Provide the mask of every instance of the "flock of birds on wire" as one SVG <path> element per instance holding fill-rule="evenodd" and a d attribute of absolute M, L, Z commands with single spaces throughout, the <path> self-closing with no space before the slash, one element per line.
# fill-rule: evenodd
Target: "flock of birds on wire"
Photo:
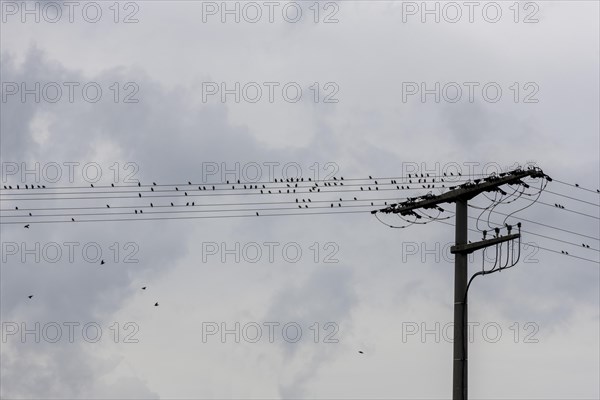
<path fill-rule="evenodd" d="M 241 190 L 263 195 L 293 195 L 305 194 L 306 196 L 294 196 L 295 208 L 301 209 L 316 208 L 341 208 L 344 202 L 354 201 L 362 206 L 373 207 L 381 205 L 386 206 L 388 200 L 393 200 L 397 197 L 386 199 L 358 199 L 363 196 L 358 194 L 344 198 L 345 192 L 359 192 L 368 193 L 372 197 L 374 193 L 392 190 L 433 189 L 446 190 L 446 180 L 442 177 L 429 177 L 429 174 L 409 174 L 405 182 L 400 182 L 396 179 L 384 180 L 370 177 L 361 184 L 345 181 L 343 177 L 320 181 L 316 180 L 300 178 L 275 179 L 273 183 L 249 183 L 238 180 L 215 184 L 195 184 L 190 181 L 185 185 L 158 185 L 155 181 L 150 185 L 144 185 L 140 182 L 137 183 L 137 198 L 148 200 L 145 204 L 132 207 L 125 207 L 112 203 L 105 203 L 104 207 L 108 210 L 127 208 L 129 212 L 124 214 L 143 215 L 146 208 L 146 214 L 159 214 L 148 210 L 167 207 L 177 208 L 181 207 L 210 206 L 190 199 L 196 196 L 202 196 L 202 192 L 211 192 L 223 196 L 231 195 Z M 49 197 L 25 198 L 17 199 L 5 198 L 1 200 L 13 201 L 44 200 L 71 200 L 67 197 L 63 198 L 57 196 L 73 194 L 83 194 L 88 197 L 76 198 L 80 200 L 100 200 L 104 197 L 96 197 L 94 192 L 54 192 L 55 189 L 40 185 L 35 186 L 26 184 L 23 189 L 20 185 L 4 185 L 5 191 L 18 190 L 20 195 L 23 190 L 29 190 L 36 189 L 46 189 Z M 4 217 L 31 217 L 31 221 L 22 225 L 28 229 L 42 218 L 62 215 L 35 212 L 40 211 L 52 211 L 52 208 L 43 209 L 26 209 L 15 206 L 13 211 L 25 211 L 26 213 L 8 215 Z M 322 193 L 335 193 L 342 193 L 341 197 L 330 199 L 323 205 L 324 201 L 315 201 L 310 197 Z M 131 185 L 117 186 L 113 183 L 110 188 L 115 190 L 114 194 L 123 195 L 131 192 L 123 189 L 132 189 Z M 172 202 L 156 200 L 165 193 L 172 193 Z M 443 175 L 461 179 L 461 174 L 448 173 Z M 90 184 L 90 189 L 101 189 L 109 187 Z M 71 222 L 79 222 L 78 215 L 68 217 Z M 288 208 L 268 208 L 263 211 L 279 211 Z M 132 199 L 130 196 L 120 196 L 122 200 Z M 261 216 L 261 210 L 255 210 L 254 215 Z M 3 225 L 16 223 L 11 221 L 2 221 Z M 107 216 L 116 214 L 108 212 L 103 214 Z M 52 221 L 53 222 L 68 222 L 68 220 Z M 97 206 L 84 209 L 97 209 Z M 448 186 L 449 190 L 456 186 Z M 227 211 L 242 211 L 231 209 Z M 164 186 L 171 186 L 165 190 Z M 110 192 L 99 192 L 102 194 Z"/>
<path fill-rule="evenodd" d="M 46 221 L 53 222 L 94 222 L 102 220 L 78 220 L 74 216 L 101 215 L 107 217 L 113 216 L 113 209 L 129 209 L 125 214 L 133 217 L 119 220 L 129 220 L 158 213 L 154 209 L 163 208 L 231 206 L 284 204 L 297 209 L 328 209 L 330 214 L 354 201 L 353 207 L 365 207 L 369 209 L 354 212 L 369 212 L 385 225 L 394 228 L 405 228 L 413 224 L 421 224 L 453 218 L 454 214 L 439 206 L 431 207 L 439 213 L 434 216 L 422 211 L 412 211 L 398 215 L 406 224 L 398 226 L 382 221 L 377 215 L 379 211 L 389 210 L 398 205 L 435 197 L 432 190 L 437 190 L 440 194 L 446 191 L 475 185 L 490 178 L 467 180 L 461 174 L 446 173 L 442 175 L 410 174 L 403 178 L 389 178 L 347 179 L 335 177 L 325 180 L 316 180 L 300 178 L 281 178 L 267 183 L 232 181 L 210 184 L 195 184 L 190 180 L 187 184 L 159 185 L 155 182 L 150 185 L 130 185 L 90 186 L 86 192 L 72 192 L 73 189 L 86 189 L 81 187 L 48 188 L 44 185 L 4 185 L 0 199 L 4 201 L 17 201 L 40 200 L 50 201 L 87 200 L 102 201 L 106 198 L 116 198 L 97 196 L 101 194 L 117 194 L 117 199 L 128 201 L 133 198 L 146 200 L 145 204 L 130 206 L 107 202 L 101 207 L 23 208 L 3 209 L 1 224 L 17 224 L 23 221 L 14 222 L 5 218 L 30 218 L 22 226 L 29 230 L 33 224 L 40 222 L 40 218 L 62 216 L 66 214 L 36 213 L 42 211 L 80 209 L 91 210 L 105 207 L 105 213 L 69 215 L 69 220 Z M 261 195 L 292 195 L 294 200 L 272 203 L 205 204 L 191 198 L 204 195 L 217 196 L 231 196 L 243 193 Z M 486 233 L 478 227 L 483 215 L 488 212 L 488 226 L 492 228 L 489 218 L 497 205 L 514 201 L 522 196 L 536 197 L 532 202 L 536 202 L 545 186 L 541 187 L 536 193 L 525 193 L 530 186 L 523 182 L 519 182 L 520 190 L 516 190 L 510 195 L 500 188 L 496 190 L 501 196 L 487 199 L 491 202 L 488 207 L 474 207 L 484 211 L 476 218 L 478 231 Z M 394 195 L 387 199 L 382 192 L 390 191 L 429 190 L 427 194 L 416 197 L 405 197 L 400 200 Z M 297 214 L 271 214 L 278 211 L 289 210 L 293 208 L 273 207 L 264 209 L 255 208 L 252 215 L 259 217 L 263 215 L 301 215 Z M 7 195 L 33 192 L 50 196 L 12 199 Z M 228 211 L 233 213 L 250 210 L 233 208 L 226 210 L 206 210 L 206 212 Z M 336 195 L 335 199 L 317 200 L 317 195 Z M 566 211 L 565 206 L 560 203 L 545 204 Z M 59 196 L 82 193 L 85 197 L 69 198 Z M 598 251 L 586 243 L 580 243 L 583 248 Z M 583 189 L 576 183 L 569 186 L 593 192 L 591 189 Z M 559 254 L 570 255 L 568 251 L 562 249 Z M 174 197 L 163 202 L 162 197 Z M 505 222 L 513 214 L 506 214 Z M 97 190 L 107 188 L 111 192 Z M 406 216 L 411 216 L 413 220 L 407 220 Z M 138 195 L 127 196 L 130 192 Z M 352 191 L 357 194 L 346 195 Z M 505 223 L 503 228 L 511 226 Z M 101 266 L 106 262 L 101 260 Z M 157 301 L 154 306 L 160 306 Z M 148 289 L 143 285 L 142 290 Z M 33 295 L 27 297 L 32 300 Z"/>

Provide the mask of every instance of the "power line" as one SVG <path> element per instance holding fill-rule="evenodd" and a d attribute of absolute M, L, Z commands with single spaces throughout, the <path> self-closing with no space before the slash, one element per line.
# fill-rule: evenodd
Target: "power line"
<path fill-rule="evenodd" d="M 554 253 L 559 254 L 562 256 L 565 256 L 574 258 L 598 264 L 600 263 L 600 261 L 596 260 L 594 260 L 570 254 L 560 253 L 559 251 L 542 247 L 537 244 L 533 244 L 541 250 L 543 250 Z M 455 227 L 455 224 L 443 221 L 434 221 L 451 226 Z M 481 233 L 481 232 L 475 229 L 469 228 L 468 229 L 468 230 L 474 232 Z M 528 243 L 523 243 L 526 244 Z"/>

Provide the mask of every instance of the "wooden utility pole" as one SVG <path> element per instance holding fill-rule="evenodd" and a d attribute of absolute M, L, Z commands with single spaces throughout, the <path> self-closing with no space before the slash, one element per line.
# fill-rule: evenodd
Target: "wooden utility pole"
<path fill-rule="evenodd" d="M 455 224 L 455 245 L 450 250 L 455 256 L 454 309 L 453 377 L 453 400 L 468 400 L 468 339 L 467 296 L 468 254 L 480 249 L 518 238 L 521 234 L 514 234 L 481 241 L 474 243 L 468 243 L 468 201 L 483 192 L 498 191 L 503 192 L 499 187 L 505 184 L 520 184 L 528 187 L 528 185 L 520 180 L 525 177 L 540 178 L 550 178 L 537 168 L 533 168 L 525 170 L 518 169 L 513 171 L 478 179 L 453 188 L 447 192 L 437 196 L 427 195 L 389 206 L 383 209 L 371 212 L 395 213 L 403 215 L 415 215 L 415 210 L 421 208 L 425 209 L 438 208 L 440 203 L 456 203 Z"/>

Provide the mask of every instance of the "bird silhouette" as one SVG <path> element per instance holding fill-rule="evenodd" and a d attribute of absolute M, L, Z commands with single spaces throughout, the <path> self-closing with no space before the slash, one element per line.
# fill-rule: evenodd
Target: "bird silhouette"
<path fill-rule="evenodd" d="M 73 218 L 70 219 L 72 220 L 70 221 L 75 222 L 75 219 Z"/>
<path fill-rule="evenodd" d="M 31 227 L 29 226 L 31 225 L 27 224 L 23 227 L 28 229 Z"/>
<path fill-rule="evenodd" d="M 105 261 L 103 260 L 101 260 L 100 265 L 104 265 L 105 263 Z"/>
<path fill-rule="evenodd" d="M 32 299 L 33 295 L 29 295 L 28 298 L 31 299 Z"/>
<path fill-rule="evenodd" d="M 139 181 L 138 183 L 138 187 L 141 187 L 141 183 Z"/>
<path fill-rule="evenodd" d="M 157 301 L 154 305 L 155 307 L 159 306 L 159 304 Z"/>
<path fill-rule="evenodd" d="M 147 287 L 145 286 L 140 289 L 145 290 L 146 290 Z"/>
<path fill-rule="evenodd" d="M 358 352 L 359 354 L 363 354 L 365 353 L 361 350 L 359 350 Z"/>

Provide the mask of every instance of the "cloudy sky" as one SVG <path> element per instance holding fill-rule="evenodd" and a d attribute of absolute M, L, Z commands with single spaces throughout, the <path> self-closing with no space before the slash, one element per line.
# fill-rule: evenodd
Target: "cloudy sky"
<path fill-rule="evenodd" d="M 82 200 L 17 201 L 3 186 L 33 184 L 89 193 L 88 187 L 194 183 L 210 185 L 228 180 L 267 181 L 294 176 L 322 180 L 379 177 L 402 179 L 415 172 L 439 176 L 454 170 L 472 176 L 534 164 L 554 179 L 534 205 L 527 196 L 497 207 L 489 222 L 502 224 L 505 215 L 529 205 L 510 220 L 524 223 L 522 257 L 515 269 L 477 279 L 469 291 L 469 320 L 474 326 L 469 352 L 469 395 L 479 399 L 594 399 L 600 397 L 599 147 L 599 4 L 595 1 L 402 2 L 392 1 L 205 2 L 201 1 L 60 2 L 1 0 L 1 95 L 2 225 L 0 395 L 4 398 L 356 398 L 447 399 L 452 393 L 453 257 L 448 253 L 454 237 L 453 219 L 393 230 L 366 212 L 251 218 L 219 218 L 35 224 L 10 224 L 18 208 L 64 207 L 68 213 L 93 203 Z M 481 240 L 476 219 L 480 212 L 470 208 L 470 240 Z M 482 268 L 481 252 L 471 257 L 471 274 Z M 104 266 L 82 249 L 101 249 Z M 136 199 L 116 201 L 120 206 L 137 207 Z M 378 195 L 382 200 L 408 195 L 393 192 Z M 482 196 L 471 204 L 486 207 L 491 201 Z M 213 201 L 227 203 L 236 196 L 225 196 Z M 427 189 L 411 191 L 410 196 L 424 195 Z M 102 209 L 96 219 L 110 219 Z"/>

